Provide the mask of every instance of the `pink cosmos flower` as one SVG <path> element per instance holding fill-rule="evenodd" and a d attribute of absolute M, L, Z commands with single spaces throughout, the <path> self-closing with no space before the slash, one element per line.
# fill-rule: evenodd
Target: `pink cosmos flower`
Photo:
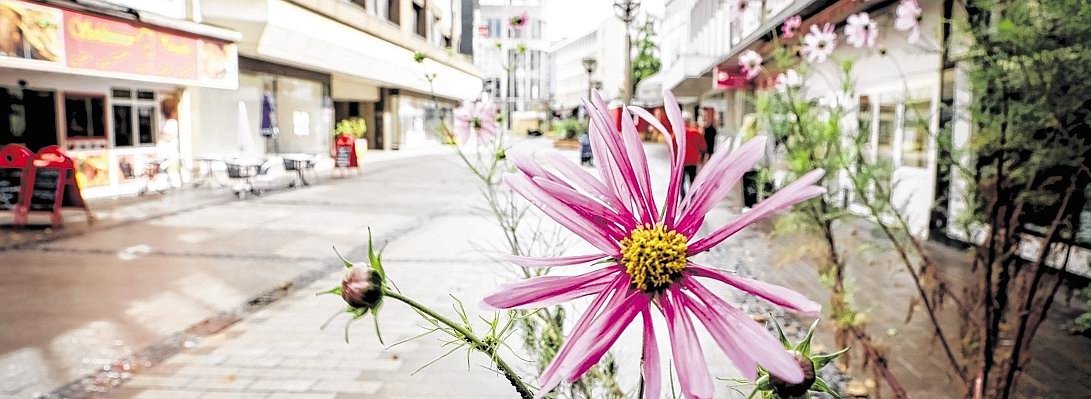
<path fill-rule="evenodd" d="M 922 15 L 922 10 L 916 0 L 903 0 L 896 9 L 896 18 L 894 24 L 894 28 L 899 31 L 909 32 L 907 40 L 910 44 L 914 44 L 918 42 L 920 37 L 920 26 Z"/>
<path fill-rule="evenodd" d="M 806 58 L 809 63 L 815 64 L 824 62 L 832 53 L 836 46 L 837 36 L 832 25 L 827 22 L 820 31 L 817 25 L 812 25 L 808 34 L 804 36 L 802 46 L 800 52 Z"/>
<path fill-rule="evenodd" d="M 653 329 L 653 313 L 661 313 L 667 321 L 667 331 L 681 388 L 687 398 L 711 398 L 714 388 L 694 325 L 698 320 L 744 376 L 755 379 L 758 365 L 783 380 L 797 383 L 805 377 L 798 363 L 764 327 L 704 286 L 709 282 L 721 282 L 787 309 L 806 314 L 817 314 L 820 305 L 789 289 L 694 263 L 693 256 L 707 251 L 749 225 L 800 202 L 823 194 L 825 189 L 815 184 L 824 172 L 819 170 L 808 173 L 739 217 L 702 238 L 697 236 L 706 216 L 763 155 L 766 139 L 762 137 L 751 140 L 735 151 L 716 152 L 697 177 L 683 199 L 680 189 L 686 135 L 665 133 L 670 156 L 670 177 L 661 209 L 653 197 L 649 165 L 630 111 L 662 132 L 669 132 L 654 115 L 639 107 L 622 108 L 621 126 L 617 126 L 597 92 L 592 105 L 584 103 L 590 111 L 590 139 L 599 176 L 594 176 L 556 152 L 547 152 L 541 164 L 524 155 L 508 154 L 519 172 L 504 176 L 504 182 L 550 217 L 598 249 L 592 254 L 561 257 L 510 257 L 512 262 L 523 267 L 558 267 L 594 263 L 602 266 L 588 273 L 571 276 L 543 276 L 509 284 L 484 299 L 484 305 L 496 309 L 545 307 L 588 296 L 595 297 L 541 377 L 538 397 L 545 396 L 563 380 L 574 382 L 601 359 L 631 322 L 643 324 L 644 351 L 642 368 L 646 398 L 662 398 L 662 363 L 656 342 L 665 334 Z M 665 108 L 673 133 L 685 131 L 682 113 L 672 94 L 665 91 Z"/>
<path fill-rule="evenodd" d="M 476 137 L 480 141 L 490 141 L 495 137 L 497 130 L 497 122 L 496 120 L 498 112 L 496 105 L 490 101 L 480 99 L 473 101 L 465 101 L 459 108 L 454 111 L 454 130 L 459 144 L 463 144 L 469 141 L 472 137 Z"/>
<path fill-rule="evenodd" d="M 760 54 L 752 50 L 748 50 L 739 55 L 739 63 L 748 80 L 755 78 L 762 70 L 763 57 Z"/>
<path fill-rule="evenodd" d="M 877 41 L 878 35 L 878 25 L 865 11 L 848 17 L 846 27 L 843 29 L 846 36 L 846 43 L 858 48 L 865 47 L 874 47 Z"/>
<path fill-rule="evenodd" d="M 802 23 L 801 16 L 795 15 L 785 20 L 781 27 L 781 37 L 785 39 L 790 39 L 794 37 L 797 31 L 800 27 Z"/>
<path fill-rule="evenodd" d="M 516 29 L 520 29 L 526 26 L 529 21 L 529 13 L 525 11 L 520 14 L 511 17 L 509 21 L 510 26 Z"/>

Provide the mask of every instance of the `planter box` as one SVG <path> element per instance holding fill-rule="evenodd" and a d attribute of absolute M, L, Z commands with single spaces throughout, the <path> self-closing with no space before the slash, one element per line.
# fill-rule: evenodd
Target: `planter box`
<path fill-rule="evenodd" d="M 575 139 L 561 139 L 554 141 L 554 147 L 558 149 L 577 149 L 581 146 L 579 140 Z"/>

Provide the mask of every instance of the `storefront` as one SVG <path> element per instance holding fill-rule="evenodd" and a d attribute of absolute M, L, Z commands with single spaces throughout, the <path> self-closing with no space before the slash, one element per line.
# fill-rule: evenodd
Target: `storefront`
<path fill-rule="evenodd" d="M 102 12 L 85 8 L 63 8 L 20 1 L 0 0 L 0 145 L 20 142 L 34 151 L 56 144 L 77 160 L 77 178 L 84 189 L 85 198 L 131 194 L 140 189 L 144 172 L 163 163 L 176 162 L 188 155 L 194 129 L 188 91 L 195 87 L 234 89 L 238 84 L 237 53 L 234 43 L 238 33 L 184 21 L 175 21 L 170 28 L 141 22 L 138 14 Z M 182 28 L 193 28 L 203 34 L 190 33 Z"/>
<path fill-rule="evenodd" d="M 324 156 L 330 152 L 333 129 L 334 106 L 330 91 L 332 77 L 328 74 L 247 58 L 239 57 L 239 84 L 236 90 L 201 88 L 192 90 L 192 101 L 198 123 L 206 133 L 194 137 L 193 153 L 195 157 L 227 158 L 232 157 L 258 157 L 277 154 L 302 153 Z"/>

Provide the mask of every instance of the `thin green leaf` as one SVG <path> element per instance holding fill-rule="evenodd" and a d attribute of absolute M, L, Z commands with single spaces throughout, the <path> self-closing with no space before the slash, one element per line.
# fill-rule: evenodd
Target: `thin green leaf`
<path fill-rule="evenodd" d="M 343 289 L 340 285 L 329 290 L 315 293 L 316 296 L 319 296 L 329 294 L 337 296 L 341 296 L 343 292 Z"/>
<path fill-rule="evenodd" d="M 354 267 L 353 263 L 348 260 L 340 253 L 336 247 L 337 246 L 333 246 L 333 250 L 338 257 L 343 263 L 346 269 Z"/>
<path fill-rule="evenodd" d="M 815 331 L 820 320 L 816 319 L 812 324 L 808 330 L 807 334 L 803 340 L 797 345 L 795 350 L 801 354 L 806 357 L 810 356 L 811 343 Z"/>
<path fill-rule="evenodd" d="M 425 368 L 439 361 L 465 346 L 464 344 L 453 348 L 449 351 L 442 355 L 434 359 L 423 365 L 411 373 L 412 376 L 416 374 Z"/>
<path fill-rule="evenodd" d="M 381 255 L 376 253 L 374 249 L 374 245 L 372 232 L 369 226 L 368 231 L 368 254 L 369 260 L 371 264 L 372 269 L 379 273 L 380 276 L 385 283 L 386 280 L 386 274 L 381 261 Z"/>
<path fill-rule="evenodd" d="M 372 313 L 374 324 L 375 329 L 377 337 L 381 345 L 385 345 L 384 341 L 381 334 L 380 326 L 377 312 L 373 311 Z"/>
<path fill-rule="evenodd" d="M 839 351 L 833 353 L 813 356 L 812 358 L 814 365 L 816 371 L 820 369 L 841 355 L 848 351 L 851 347 L 847 347 Z"/>
<path fill-rule="evenodd" d="M 770 319 L 775 327 L 777 332 L 778 338 L 782 344 L 786 349 L 793 349 L 793 346 L 783 330 L 782 327 L 777 319 L 771 315 Z"/>
<path fill-rule="evenodd" d="M 820 392 L 828 394 L 837 399 L 842 399 L 838 392 L 833 389 L 821 378 L 817 378 L 810 389 L 812 391 Z"/>

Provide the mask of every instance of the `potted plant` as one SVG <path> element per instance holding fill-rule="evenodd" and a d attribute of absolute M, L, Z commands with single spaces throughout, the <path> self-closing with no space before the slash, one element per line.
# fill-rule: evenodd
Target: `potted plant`
<path fill-rule="evenodd" d="M 365 135 L 367 131 L 366 121 L 362 118 L 356 117 L 344 119 L 338 122 L 335 128 L 335 138 L 343 136 L 351 138 L 355 140 L 355 147 L 358 157 L 362 156 L 362 153 L 367 150 L 368 144 Z"/>
<path fill-rule="evenodd" d="M 586 125 L 580 121 L 573 119 L 564 119 L 553 123 L 553 134 L 559 137 L 554 143 L 554 148 L 571 149 L 575 149 L 579 148 L 579 135 L 586 131 Z"/>

